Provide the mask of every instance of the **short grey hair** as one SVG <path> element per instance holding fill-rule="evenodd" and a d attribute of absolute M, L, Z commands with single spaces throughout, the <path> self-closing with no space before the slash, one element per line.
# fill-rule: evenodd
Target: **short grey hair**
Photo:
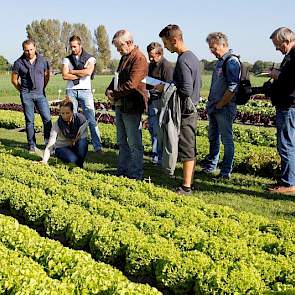
<path fill-rule="evenodd" d="M 212 42 L 212 43 L 217 44 L 223 44 L 227 46 L 228 46 L 228 39 L 226 35 L 224 33 L 220 32 L 214 32 L 212 33 L 211 33 L 207 36 L 206 41 L 208 44 Z"/>
<path fill-rule="evenodd" d="M 277 29 L 270 35 L 270 39 L 274 40 L 275 38 L 278 42 L 283 43 L 284 41 L 288 41 L 292 42 L 295 41 L 295 33 L 290 29 L 286 27 L 281 27 Z"/>
<path fill-rule="evenodd" d="M 113 44 L 117 42 L 124 42 L 131 41 L 133 44 L 133 38 L 132 34 L 128 31 L 124 29 L 117 31 L 113 37 L 112 41 L 112 45 Z"/>

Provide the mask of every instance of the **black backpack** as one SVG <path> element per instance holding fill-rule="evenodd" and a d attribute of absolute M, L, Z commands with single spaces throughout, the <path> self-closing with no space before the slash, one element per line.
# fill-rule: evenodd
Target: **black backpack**
<path fill-rule="evenodd" d="M 239 61 L 241 68 L 241 74 L 239 84 L 238 91 L 235 96 L 235 101 L 237 105 L 242 105 L 246 104 L 249 100 L 252 94 L 251 82 L 250 81 L 249 70 L 246 64 L 240 61 L 240 57 L 236 55 L 232 54 L 230 54 L 225 60 L 222 66 L 222 69 L 224 77 L 226 78 L 226 65 L 228 60 L 233 56 L 237 57 Z"/>

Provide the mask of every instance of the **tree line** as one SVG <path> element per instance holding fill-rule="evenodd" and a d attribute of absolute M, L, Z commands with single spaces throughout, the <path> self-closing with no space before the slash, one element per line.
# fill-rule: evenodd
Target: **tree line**
<path fill-rule="evenodd" d="M 111 54 L 108 35 L 104 25 L 100 25 L 94 30 L 93 35 L 85 24 L 79 23 L 70 23 L 65 21 L 61 23 L 58 19 L 49 19 L 47 20 L 43 19 L 39 21 L 36 20 L 26 26 L 27 38 L 33 39 L 36 43 L 38 51 L 46 57 L 50 63 L 53 71 L 57 71 L 60 69 L 62 60 L 66 55 L 70 54 L 69 39 L 72 35 L 76 34 L 82 39 L 83 47 L 87 52 L 95 56 L 97 63 L 97 73 L 112 72 L 116 69 L 119 61 L 111 59 Z"/>
<path fill-rule="evenodd" d="M 105 71 L 112 71 L 117 64 L 117 62 L 111 59 L 111 54 L 108 35 L 104 26 L 105 25 L 100 25 L 94 30 L 93 35 L 85 24 L 79 23 L 70 23 L 65 21 L 61 23 L 58 19 L 49 19 L 47 20 L 43 19 L 39 21 L 37 20 L 26 26 L 27 37 L 35 41 L 38 49 L 48 60 L 54 70 L 59 70 L 63 58 L 70 53 L 69 43 L 69 39 L 73 34 L 77 35 L 81 38 L 84 49 L 89 53 L 95 56 L 97 60 L 97 72 L 102 73 Z"/>
<path fill-rule="evenodd" d="M 4 56 L 0 55 L 0 72 L 5 72 L 9 70 L 10 70 L 11 66 L 7 59 Z"/>
<path fill-rule="evenodd" d="M 270 61 L 266 61 L 258 60 L 253 64 L 246 62 L 242 63 L 248 68 L 249 72 L 256 74 L 266 71 L 269 67 L 270 69 L 274 64 L 274 63 Z M 202 59 L 201 62 L 203 71 L 212 72 L 214 69 L 217 62 L 217 60 L 211 61 L 205 60 L 207 59 Z"/>
<path fill-rule="evenodd" d="M 86 25 L 81 23 L 74 23 L 72 24 L 65 21 L 61 23 L 58 19 L 43 19 L 41 21 L 36 20 L 26 26 L 27 37 L 35 41 L 39 52 L 43 54 L 47 58 L 51 65 L 53 71 L 59 71 L 61 66 L 62 60 L 66 55 L 70 54 L 69 39 L 74 34 L 78 35 L 82 40 L 83 48 L 89 53 L 94 55 L 97 61 L 97 67 L 96 65 L 97 74 L 110 73 L 114 73 L 117 68 L 119 60 L 111 59 L 111 55 L 109 39 L 107 32 L 104 25 L 99 25 L 92 34 Z M 254 64 L 246 63 L 249 70 L 255 74 L 262 72 L 273 65 L 273 62 L 257 60 Z M 204 59 L 201 60 L 202 68 L 205 71 L 212 72 L 216 64 L 217 60 L 211 61 Z M 2 56 L 0 56 L 0 71 L 6 71 L 12 68 L 7 60 Z"/>

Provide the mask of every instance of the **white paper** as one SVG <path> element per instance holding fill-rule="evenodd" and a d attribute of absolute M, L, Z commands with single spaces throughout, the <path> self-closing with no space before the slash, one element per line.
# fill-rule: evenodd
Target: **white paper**
<path fill-rule="evenodd" d="M 254 76 L 261 77 L 270 77 L 270 73 L 268 72 L 262 72 L 257 74 Z"/>
<path fill-rule="evenodd" d="M 117 72 L 115 72 L 114 77 L 114 90 L 118 90 L 118 85 L 119 73 Z"/>
<path fill-rule="evenodd" d="M 164 84 L 165 86 L 169 86 L 170 84 L 166 82 L 162 81 L 158 79 L 153 78 L 148 76 L 147 76 L 140 82 L 142 82 L 149 85 L 155 86 L 160 84 Z"/>

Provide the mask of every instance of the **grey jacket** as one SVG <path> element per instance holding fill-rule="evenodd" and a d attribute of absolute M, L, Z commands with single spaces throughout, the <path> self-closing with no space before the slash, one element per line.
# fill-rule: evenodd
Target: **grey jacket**
<path fill-rule="evenodd" d="M 163 154 L 162 165 L 167 174 L 173 175 L 175 170 L 178 154 L 178 143 L 180 131 L 181 119 L 180 97 L 177 94 L 176 86 L 172 83 L 163 93 L 160 99 L 159 131 L 158 136 L 159 145 L 163 147 Z"/>

